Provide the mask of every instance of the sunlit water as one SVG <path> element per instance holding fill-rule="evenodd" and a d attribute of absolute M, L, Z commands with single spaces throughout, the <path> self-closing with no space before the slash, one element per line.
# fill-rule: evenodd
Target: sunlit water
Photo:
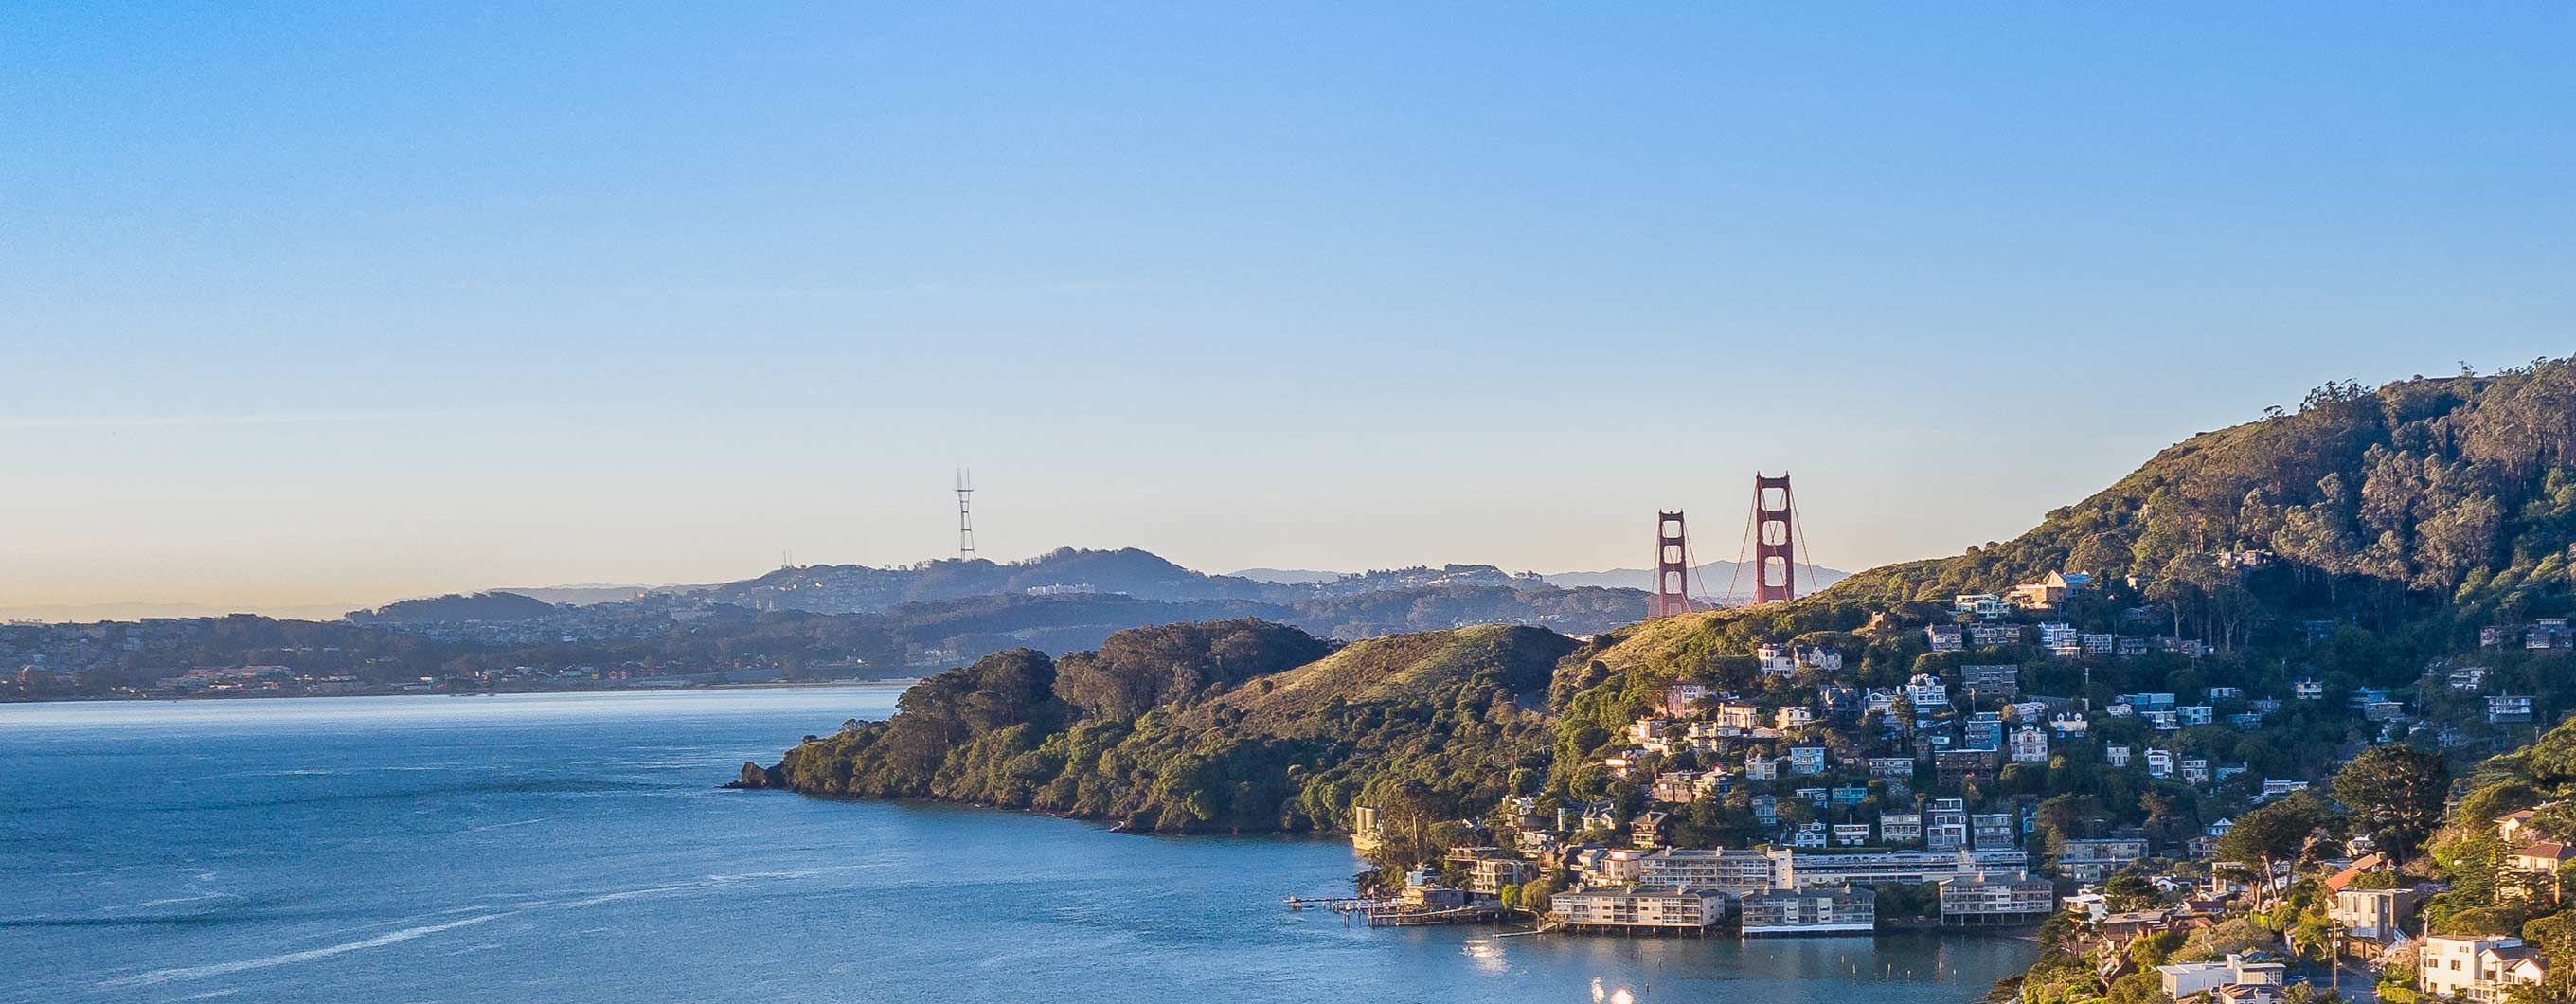
<path fill-rule="evenodd" d="M 1789 1004 L 1966 1001 L 2029 960 L 2028 944 L 1996 936 L 1737 941 L 1497 936 L 1482 928 L 1365 929 L 1326 912 L 1287 912 L 1281 897 L 1344 892 L 1355 863 L 1344 843 L 1316 840 L 1138 837 L 1044 816 L 947 807 L 822 801 L 781 793 L 717 790 L 747 758 L 770 762 L 795 736 L 891 711 L 894 687 L 460 698 L 436 697 L 0 706 L 0 1001 L 1003 1001 L 1098 1002 L 1591 1000 L 1625 991 L 1639 1001 L 1721 1000 Z"/>

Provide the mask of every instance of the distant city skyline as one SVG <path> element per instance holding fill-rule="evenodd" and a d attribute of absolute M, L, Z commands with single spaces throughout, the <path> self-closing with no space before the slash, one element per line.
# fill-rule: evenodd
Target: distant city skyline
<path fill-rule="evenodd" d="M 2576 143 L 2570 9 L 2380 11 L 2365 24 L 2303 9 L 1941 11 L 1757 9 L 1419 11 L 837 6 L 425 9 L 243 5 L 177 9 L 28 4 L 0 10 L 0 171 L 13 185 L 0 207 L 0 609 L 141 602 L 273 611 L 516 585 L 729 581 L 798 561 L 897 565 L 955 552 L 954 469 L 975 468 L 978 552 L 1008 561 L 1062 546 L 1144 548 L 1201 571 L 1480 563 L 1550 572 L 1643 566 L 1657 507 L 1687 507 L 1702 561 L 1733 558 L 1754 471 L 1792 471 L 1817 562 L 1852 571 L 2012 537 L 2191 434 L 2254 419 L 2320 383 L 2506 367 L 2576 347 Z"/>

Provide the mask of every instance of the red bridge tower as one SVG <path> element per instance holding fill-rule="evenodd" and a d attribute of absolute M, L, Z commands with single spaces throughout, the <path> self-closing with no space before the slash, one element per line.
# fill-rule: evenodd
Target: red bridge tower
<path fill-rule="evenodd" d="M 1648 616 L 1659 617 L 1691 612 L 1695 608 L 1690 598 L 1687 583 L 1691 571 L 1683 511 L 1659 511 L 1656 556 L 1656 580 Z"/>
<path fill-rule="evenodd" d="M 1794 523 L 1794 503 L 1788 474 L 1770 478 L 1756 472 L 1751 528 L 1754 538 L 1755 603 L 1765 603 L 1795 599 L 1797 595 L 1796 571 L 1797 563 L 1796 535 L 1800 529 Z"/>

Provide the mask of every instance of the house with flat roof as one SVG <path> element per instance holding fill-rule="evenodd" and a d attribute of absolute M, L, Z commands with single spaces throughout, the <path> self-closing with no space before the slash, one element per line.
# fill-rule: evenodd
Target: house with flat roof
<path fill-rule="evenodd" d="M 2223 961 L 2168 964 L 2156 967 L 2160 983 L 2165 993 L 2176 1000 L 2196 994 L 2216 990 L 2225 985 L 2266 984 L 2278 987 L 2286 982 L 2287 966 L 2268 953 L 2245 952 L 2228 955 Z"/>
<path fill-rule="evenodd" d="M 1953 612 L 1988 620 L 1999 618 L 2011 612 L 2011 607 L 2001 595 L 1989 593 L 1976 594 L 1959 594 L 1954 597 Z"/>
<path fill-rule="evenodd" d="M 2358 889 L 2346 888 L 2336 892 L 2334 901 L 2328 911 L 2330 920 L 2352 937 L 2369 941 L 2381 946 L 2393 944 L 2404 937 L 2403 925 L 2413 915 L 2421 896 L 2415 889 Z"/>

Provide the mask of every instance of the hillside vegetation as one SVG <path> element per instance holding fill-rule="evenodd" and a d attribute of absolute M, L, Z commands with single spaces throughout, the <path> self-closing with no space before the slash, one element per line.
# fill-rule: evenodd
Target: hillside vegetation
<path fill-rule="evenodd" d="M 2408 642 L 2460 642 L 2489 618 L 2566 611 L 2576 527 L 2576 362 L 2552 360 L 2489 376 L 2418 378 L 2370 390 L 2348 383 L 2311 391 L 2299 410 L 2191 438 L 2164 451 L 2121 481 L 2080 503 L 2050 512 L 2042 524 L 2013 541 L 1973 549 L 1959 557 L 1896 565 L 1859 573 L 1825 595 L 1866 601 L 1945 600 L 1952 594 L 1995 591 L 2055 569 L 2085 570 L 2107 580 L 2138 574 L 2156 581 L 2151 597 L 2173 603 L 2182 628 L 2224 646 L 2244 643 L 2262 628 L 2261 615 L 2308 613 L 2346 617 L 2373 630 L 2425 630 Z M 2278 572 L 2240 590 L 2209 555 L 2258 551 Z"/>
<path fill-rule="evenodd" d="M 775 770 L 779 783 L 814 794 L 934 798 L 1067 813 L 1163 831 L 1345 828 L 1352 799 L 1371 788 L 1451 807 L 1499 799 L 1511 768 L 1522 757 L 1541 767 L 1546 743 L 1541 716 L 1518 702 L 1540 688 L 1573 641 L 1533 628 L 1473 628 L 1358 643 L 1338 651 L 1293 628 L 1253 620 L 1138 628 L 1115 635 L 1101 649 L 1054 659 L 1026 649 L 1000 653 L 925 681 L 906 693 L 896 717 L 802 743 Z"/>
<path fill-rule="evenodd" d="M 2035 857 L 2058 840 L 2140 831 L 2161 847 L 2178 846 L 2215 820 L 2246 811 L 2265 777 L 2323 780 L 2333 763 L 2380 742 L 2466 753 L 2529 742 L 2532 726 L 2487 721 L 2478 695 L 2423 682 L 2440 661 L 2474 653 L 2494 692 L 2537 695 L 2544 724 L 2576 701 L 2576 673 L 2516 646 L 2479 649 L 2479 628 L 2568 613 L 2576 513 L 2576 367 L 2556 360 L 2498 374 L 2319 388 L 2299 409 L 2190 439 L 2012 541 L 1864 572 L 1812 598 L 1632 623 L 1582 642 L 1533 627 L 1486 627 L 1399 634 L 1335 647 L 1297 629 L 1247 620 L 1123 631 L 1096 650 L 1053 659 L 1028 651 L 1003 652 L 914 689 L 895 718 L 801 744 L 769 776 L 815 794 L 939 798 L 1068 813 L 1160 830 L 1348 829 L 1354 803 L 1377 808 L 1390 827 L 1419 835 L 1428 821 L 1503 820 L 1508 796 L 1530 796 L 1525 808 L 1614 804 L 1624 817 L 1645 803 L 1637 778 L 1702 766 L 1689 751 L 1650 756 L 1625 774 L 1605 768 L 1673 682 L 1698 682 L 1770 709 L 1815 707 L 1840 717 L 1751 741 L 1754 754 L 1779 755 L 1789 740 L 1826 747 L 1844 774 L 1806 780 L 1869 786 L 1868 801 L 1831 811 L 1858 820 L 1932 790 L 1928 769 L 1910 794 L 1855 769 L 1866 758 L 1912 753 L 1911 738 L 1958 721 L 1916 723 L 1910 701 L 1864 715 L 1831 707 L 1861 688 L 1895 688 L 1924 673 L 1957 687 L 1966 664 L 2015 664 L 2022 692 L 2100 710 L 2127 693 L 2187 694 L 2252 725 L 2204 724 L 2151 733 L 2139 718 L 2100 716 L 2090 737 L 1942 788 L 1975 809 L 2036 808 Z M 2113 658 L 2010 642 L 1974 652 L 1932 652 L 1922 628 L 1952 622 L 1954 594 L 2000 592 L 2055 570 L 2091 572 L 2093 584 L 2044 616 L 2098 637 L 2158 635 L 2154 649 Z M 1761 842 L 1816 814 L 1790 798 L 1758 826 L 1742 786 L 1676 808 L 1675 839 L 1685 846 Z M 2239 768 L 2197 785 L 2104 760 L 2113 742 Z M 1756 649 L 1787 642 L 1836 649 L 1840 668 L 1762 674 Z M 2405 721 L 2363 717 L 2354 707 L 2403 696 Z M 2295 682 L 2316 684 L 2308 700 L 2289 700 Z"/>

